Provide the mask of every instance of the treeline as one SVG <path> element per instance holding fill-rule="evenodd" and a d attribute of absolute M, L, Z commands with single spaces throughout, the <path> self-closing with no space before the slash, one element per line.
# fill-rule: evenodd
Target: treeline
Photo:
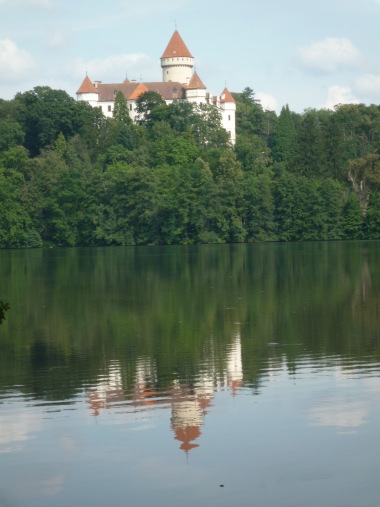
<path fill-rule="evenodd" d="M 200 106 L 177 102 L 167 106 L 155 92 L 146 92 L 137 100 L 138 124 L 131 124 L 126 102 L 121 94 L 116 94 L 114 118 L 105 118 L 100 110 L 73 99 L 63 91 L 37 86 L 31 91 L 17 94 L 12 101 L 0 100 L 0 247 L 128 245 L 310 240 L 380 238 L 380 106 L 342 105 L 333 110 L 309 110 L 299 115 L 284 107 L 279 115 L 263 109 L 250 88 L 234 95 L 237 105 L 237 143 L 231 147 L 216 110 L 210 106 Z"/>

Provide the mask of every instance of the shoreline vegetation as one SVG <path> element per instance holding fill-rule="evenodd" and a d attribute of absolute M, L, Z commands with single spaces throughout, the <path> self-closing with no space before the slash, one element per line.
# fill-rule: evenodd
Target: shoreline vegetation
<path fill-rule="evenodd" d="M 338 105 L 334 111 L 309 109 L 298 115 L 284 106 L 279 114 L 263 109 L 251 88 L 233 94 L 237 107 L 237 141 L 234 147 L 230 146 L 216 109 L 175 102 L 168 106 L 156 92 L 142 93 L 137 102 L 139 117 L 138 124 L 131 123 L 126 102 L 121 93 L 116 94 L 114 118 L 105 118 L 99 109 L 76 101 L 63 91 L 39 86 L 8 101 L 0 99 L 0 248 L 130 245 L 150 245 L 358 239 L 380 239 L 380 106 L 358 104 Z"/>

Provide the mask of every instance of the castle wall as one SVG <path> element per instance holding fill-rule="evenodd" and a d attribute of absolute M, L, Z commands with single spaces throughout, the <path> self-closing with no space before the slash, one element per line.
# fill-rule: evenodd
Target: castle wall
<path fill-rule="evenodd" d="M 87 102 L 93 107 L 97 107 L 98 105 L 98 94 L 96 93 L 80 93 L 82 94 L 78 94 L 78 100 Z"/>

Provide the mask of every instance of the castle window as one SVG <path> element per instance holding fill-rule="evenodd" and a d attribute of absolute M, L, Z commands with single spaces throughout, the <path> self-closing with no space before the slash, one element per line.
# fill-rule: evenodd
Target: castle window
<path fill-rule="evenodd" d="M 230 122 L 231 118 L 231 115 L 228 115 L 228 119 Z"/>
<path fill-rule="evenodd" d="M 133 107 L 131 103 L 129 106 L 129 109 L 131 112 Z"/>
<path fill-rule="evenodd" d="M 111 105 L 108 105 L 108 112 L 111 112 L 112 110 Z"/>

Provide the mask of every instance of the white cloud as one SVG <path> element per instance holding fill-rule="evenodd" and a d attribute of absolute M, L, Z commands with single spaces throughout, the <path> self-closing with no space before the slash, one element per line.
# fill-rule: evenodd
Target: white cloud
<path fill-rule="evenodd" d="M 360 63 L 361 57 L 359 50 L 355 47 L 349 39 L 345 38 L 341 38 L 327 37 L 308 46 L 298 48 L 298 63 L 303 67 L 320 72 L 327 73 L 333 73 L 342 70 L 355 67 Z"/>
<path fill-rule="evenodd" d="M 264 110 L 278 111 L 279 107 L 277 100 L 272 96 L 268 94 L 260 92 L 258 92 L 254 95 L 256 99 L 260 100 L 262 106 Z"/>
<path fill-rule="evenodd" d="M 122 82 L 125 78 L 127 73 L 129 79 L 134 79 L 139 80 L 141 75 L 143 81 L 151 80 L 151 76 L 157 73 L 157 64 L 145 55 L 137 54 L 125 54 L 110 56 L 103 59 L 96 59 L 86 62 L 80 59 L 75 62 L 72 68 L 72 74 L 79 79 L 83 79 L 84 74 L 87 70 L 89 77 L 93 80 L 99 79 L 107 82 L 112 82 L 112 80 L 117 80 L 114 82 Z"/>
<path fill-rule="evenodd" d="M 355 82 L 355 86 L 358 91 L 372 94 L 377 94 L 378 97 L 380 97 L 380 74 L 366 74 L 359 77 Z"/>
<path fill-rule="evenodd" d="M 325 103 L 322 107 L 333 110 L 336 105 L 341 104 L 348 104 L 357 103 L 361 102 L 352 94 L 351 88 L 337 85 L 329 86 L 327 93 L 327 97 Z"/>
<path fill-rule="evenodd" d="M 21 447 L 21 442 L 24 442 L 32 438 L 33 434 L 41 430 L 42 426 L 41 416 L 34 414 L 28 414 L 22 411 L 15 415 L 8 413 L 4 413 L 4 415 L 0 416 L 0 454 L 10 452 Z"/>
<path fill-rule="evenodd" d="M 17 47 L 15 43 L 9 39 L 0 40 L 0 81 L 11 81 L 26 76 L 31 70 L 35 68 L 36 64 L 32 55 L 26 51 Z"/>
<path fill-rule="evenodd" d="M 361 426 L 366 423 L 366 418 L 370 409 L 366 403 L 352 402 L 336 402 L 332 400 L 328 403 L 311 409 L 308 414 L 311 426 L 330 426 L 338 428 L 356 428 Z"/>

